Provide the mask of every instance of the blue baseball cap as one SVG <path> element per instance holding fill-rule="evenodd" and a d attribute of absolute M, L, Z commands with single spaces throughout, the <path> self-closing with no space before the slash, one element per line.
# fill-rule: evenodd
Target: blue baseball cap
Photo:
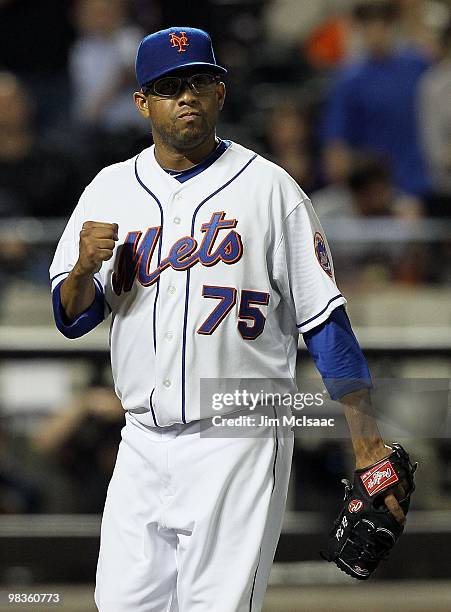
<path fill-rule="evenodd" d="M 207 32 L 196 28 L 184 27 L 172 27 L 148 35 L 142 40 L 138 48 L 136 59 L 136 74 L 138 82 L 141 88 L 148 83 L 164 75 L 177 69 L 192 66 L 206 67 L 219 74 L 226 74 L 227 70 L 217 64 L 212 45 L 211 39 Z"/>

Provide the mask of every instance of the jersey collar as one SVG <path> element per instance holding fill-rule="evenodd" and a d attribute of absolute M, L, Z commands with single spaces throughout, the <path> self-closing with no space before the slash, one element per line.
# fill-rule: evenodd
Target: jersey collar
<path fill-rule="evenodd" d="M 201 162 L 191 168 L 181 171 L 177 171 L 169 169 L 163 168 L 164 171 L 174 178 L 180 183 L 183 183 L 196 176 L 212 165 L 227 149 L 231 145 L 230 141 L 219 139 L 218 145 L 210 155 Z"/>

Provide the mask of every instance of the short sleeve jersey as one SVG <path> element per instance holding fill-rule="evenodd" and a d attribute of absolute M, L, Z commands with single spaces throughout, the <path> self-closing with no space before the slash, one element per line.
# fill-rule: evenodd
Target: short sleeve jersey
<path fill-rule="evenodd" d="M 308 197 L 284 170 L 244 147 L 232 142 L 225 152 L 203 172 L 183 183 L 163 170 L 156 161 L 152 146 L 136 157 L 102 170 L 84 192 L 59 242 L 50 271 L 53 289 L 67 277 L 78 259 L 79 233 L 85 220 L 119 223 L 119 238 L 112 259 L 104 263 L 94 280 L 105 296 L 105 316 L 111 312 L 110 348 L 115 387 L 125 409 L 147 414 L 149 426 L 163 426 L 200 419 L 200 379 L 250 378 L 295 379 L 298 336 L 325 321 L 333 310 L 346 302 L 335 284 L 332 259 L 324 233 Z"/>

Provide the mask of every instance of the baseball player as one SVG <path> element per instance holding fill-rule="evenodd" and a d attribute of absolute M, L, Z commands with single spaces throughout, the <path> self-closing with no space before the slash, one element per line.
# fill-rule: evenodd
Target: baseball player
<path fill-rule="evenodd" d="M 277 424 L 255 424 L 256 436 L 218 436 L 213 407 L 201 408 L 201 381 L 205 379 L 295 379 L 298 333 L 302 334 L 333 397 L 344 401 L 359 469 L 385 458 L 392 449 L 384 445 L 372 416 L 365 413 L 371 377 L 344 310 L 345 299 L 335 284 L 331 257 L 324 234 L 307 196 L 286 172 L 250 150 L 216 135 L 215 127 L 225 99 L 224 68 L 217 64 L 208 33 L 191 27 L 174 27 L 146 36 L 139 47 L 135 66 L 140 90 L 133 95 L 137 110 L 151 123 L 154 145 L 129 160 L 104 168 L 85 189 L 61 237 L 50 271 L 56 325 L 68 338 L 78 338 L 111 315 L 110 346 L 115 389 L 125 411 L 125 424 L 103 516 L 95 598 L 101 612 L 253 612 L 260 611 L 284 514 L 293 443 L 292 431 L 282 436 Z M 392 491 L 385 502 L 400 523 L 405 516 Z M 242 413 L 242 406 L 226 404 L 222 412 L 233 418 Z"/>

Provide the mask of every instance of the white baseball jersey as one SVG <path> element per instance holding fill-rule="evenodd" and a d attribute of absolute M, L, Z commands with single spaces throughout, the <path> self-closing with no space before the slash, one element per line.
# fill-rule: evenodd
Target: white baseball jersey
<path fill-rule="evenodd" d="M 112 314 L 110 340 L 112 367 L 116 391 L 125 409 L 135 412 L 149 426 L 162 426 L 189 422 L 208 415 L 199 409 L 200 380 L 234 378 L 294 379 L 298 336 L 325 321 L 334 308 L 346 302 L 335 284 L 330 252 L 322 229 L 308 197 L 284 170 L 244 147 L 233 142 L 213 164 L 186 182 L 180 183 L 157 164 L 152 146 L 135 157 L 102 170 L 83 193 L 60 240 L 51 267 L 52 289 L 68 275 L 78 258 L 79 233 L 85 220 L 119 224 L 119 239 L 112 259 L 104 263 L 95 278 L 105 297 L 105 315 Z"/>

